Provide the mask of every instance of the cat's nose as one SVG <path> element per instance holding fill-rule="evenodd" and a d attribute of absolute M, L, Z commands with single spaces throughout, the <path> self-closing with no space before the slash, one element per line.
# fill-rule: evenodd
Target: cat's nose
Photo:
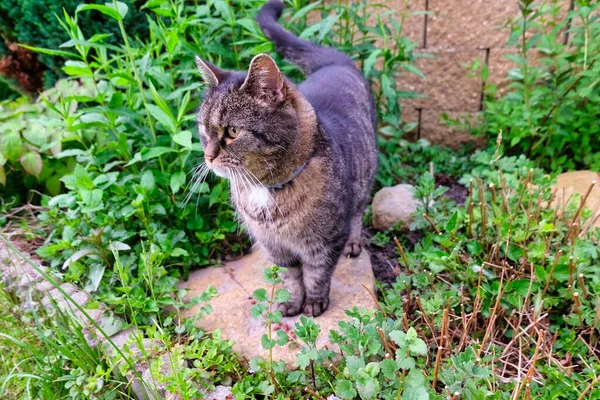
<path fill-rule="evenodd" d="M 217 154 L 207 154 L 209 153 L 205 154 L 205 158 L 208 162 L 212 162 L 217 156 Z"/>

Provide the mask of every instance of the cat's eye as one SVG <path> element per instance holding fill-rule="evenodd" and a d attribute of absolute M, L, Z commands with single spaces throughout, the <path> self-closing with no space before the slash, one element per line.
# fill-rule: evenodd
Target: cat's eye
<path fill-rule="evenodd" d="M 225 134 L 231 138 L 235 138 L 239 135 L 240 129 L 236 127 L 232 126 L 229 126 L 225 128 Z"/>

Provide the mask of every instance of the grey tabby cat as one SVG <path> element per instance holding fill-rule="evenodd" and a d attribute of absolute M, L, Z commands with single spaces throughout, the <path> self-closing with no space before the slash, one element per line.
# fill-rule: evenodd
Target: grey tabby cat
<path fill-rule="evenodd" d="M 284 77 L 271 57 L 263 54 L 254 57 L 247 72 L 225 71 L 197 57 L 197 65 L 208 87 L 198 118 L 200 138 L 204 148 L 206 164 L 215 174 L 230 179 L 232 200 L 249 232 L 273 263 L 288 269 L 284 277 L 284 283 L 292 298 L 278 307 L 285 317 L 303 312 L 310 316 L 319 316 L 328 308 L 331 278 L 340 255 L 357 256 L 361 251 L 361 221 L 372 187 L 377 166 L 375 130 L 376 126 L 376 113 L 370 87 L 350 58 L 334 49 L 318 46 L 298 38 L 280 26 L 277 21 L 283 10 L 283 3 L 271 0 L 263 7 L 257 17 L 257 22 L 279 52 L 305 72 L 306 80 L 297 86 Z"/>

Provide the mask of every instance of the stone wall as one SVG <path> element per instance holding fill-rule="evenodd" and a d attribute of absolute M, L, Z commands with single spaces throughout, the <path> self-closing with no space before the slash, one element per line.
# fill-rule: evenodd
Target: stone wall
<path fill-rule="evenodd" d="M 440 117 L 443 112 L 452 117 L 463 115 L 475 117 L 482 108 L 482 92 L 484 84 L 479 76 L 470 76 L 468 67 L 478 59 L 489 68 L 489 82 L 498 85 L 501 90 L 507 71 L 515 66 L 504 56 L 513 51 L 505 46 L 509 36 L 508 20 L 520 16 L 518 0 L 388 0 L 386 4 L 399 11 L 407 10 L 410 14 L 403 28 L 405 36 L 418 43 L 417 54 L 428 54 L 434 57 L 422 57 L 417 60 L 417 65 L 426 76 L 426 81 L 414 75 L 405 73 L 399 78 L 401 89 L 414 91 L 426 95 L 425 99 L 406 99 L 402 101 L 404 122 L 418 122 L 413 139 L 424 138 L 434 143 L 453 146 L 472 139 L 469 134 L 440 124 Z M 572 0 L 559 0 L 563 4 L 562 11 L 566 14 L 572 5 Z"/>

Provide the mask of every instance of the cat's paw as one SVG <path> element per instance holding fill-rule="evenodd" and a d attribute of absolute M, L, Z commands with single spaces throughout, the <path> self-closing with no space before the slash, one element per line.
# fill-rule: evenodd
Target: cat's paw
<path fill-rule="evenodd" d="M 343 255 L 347 257 L 355 257 L 359 256 L 362 250 L 362 245 L 361 247 L 360 239 L 356 239 L 350 238 L 347 242 L 343 251 Z"/>
<path fill-rule="evenodd" d="M 324 313 L 327 309 L 329 304 L 329 299 L 321 300 L 306 300 L 303 307 L 303 313 L 310 317 L 317 317 Z"/>
<path fill-rule="evenodd" d="M 278 304 L 278 309 L 282 314 L 285 317 L 289 317 L 297 315 L 302 311 L 302 307 L 303 303 L 301 302 L 297 302 L 289 301 L 287 302 Z"/>

